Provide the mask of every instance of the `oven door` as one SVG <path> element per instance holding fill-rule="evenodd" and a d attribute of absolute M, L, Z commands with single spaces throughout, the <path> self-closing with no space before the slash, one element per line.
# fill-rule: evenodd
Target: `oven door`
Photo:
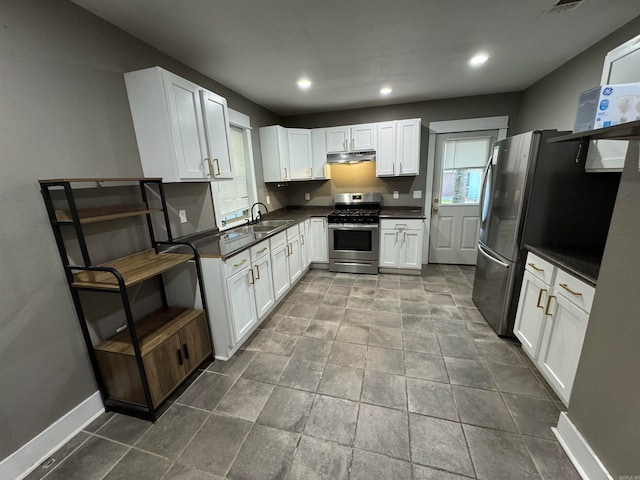
<path fill-rule="evenodd" d="M 378 224 L 328 224 L 329 240 L 329 258 L 339 260 L 360 260 L 373 262 L 377 262 L 379 254 L 379 233 Z"/>

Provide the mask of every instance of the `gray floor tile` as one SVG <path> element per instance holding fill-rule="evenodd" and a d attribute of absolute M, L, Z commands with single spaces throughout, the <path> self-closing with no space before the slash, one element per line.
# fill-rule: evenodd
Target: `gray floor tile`
<path fill-rule="evenodd" d="M 290 316 L 286 316 L 279 324 L 275 330 L 278 332 L 293 335 L 302 335 L 306 330 L 310 322 L 310 320 L 306 318 L 301 318 Z"/>
<path fill-rule="evenodd" d="M 343 287 L 331 287 L 328 292 L 323 299 L 322 304 L 323 305 L 345 308 L 347 304 L 348 294 Z"/>
<path fill-rule="evenodd" d="M 64 460 L 69 455 L 92 436 L 88 432 L 81 431 L 49 457 L 46 461 L 24 478 L 27 480 L 39 480 L 45 476 Z"/>
<path fill-rule="evenodd" d="M 285 479 L 289 470 L 300 435 L 256 424 L 249 434 L 241 448 L 227 476 L 232 479 L 243 480 L 266 480 Z"/>
<path fill-rule="evenodd" d="M 340 325 L 340 323 L 338 322 L 319 320 L 312 320 L 304 333 L 304 336 L 315 338 L 331 340 L 335 338 L 337 332 Z"/>
<path fill-rule="evenodd" d="M 199 470 L 194 467 L 178 463 L 174 463 L 170 470 L 166 474 L 163 478 L 165 480 L 224 480 L 223 477 Z"/>
<path fill-rule="evenodd" d="M 543 386 L 535 377 L 528 368 L 515 366 L 490 363 L 486 363 L 499 390 L 504 392 L 532 396 L 548 399 L 549 398 Z"/>
<path fill-rule="evenodd" d="M 543 478 L 546 480 L 560 479 L 565 480 L 581 480 L 580 476 L 562 448 L 558 442 L 525 437 L 525 441 L 534 462 Z"/>
<path fill-rule="evenodd" d="M 462 428 L 460 423 L 453 422 L 420 415 L 410 414 L 411 450 L 411 458 L 413 462 L 428 466 L 439 468 L 452 472 L 473 477 L 474 471 Z"/>
<path fill-rule="evenodd" d="M 407 378 L 408 407 L 410 412 L 449 420 L 458 421 L 458 414 L 452 393 L 450 385 L 443 383 Z"/>
<path fill-rule="evenodd" d="M 414 285 L 413 284 L 411 289 L 405 289 L 403 284 L 401 282 L 401 289 L 399 292 L 401 302 L 403 301 L 422 302 L 426 303 L 427 298 L 427 294 L 423 288 L 422 283 Z"/>
<path fill-rule="evenodd" d="M 350 296 L 354 297 L 370 299 L 374 297 L 376 291 L 375 287 L 354 286 L 351 290 Z"/>
<path fill-rule="evenodd" d="M 319 305 L 323 301 L 324 294 L 311 293 L 303 292 L 297 297 L 296 304 L 304 306 Z M 288 313 L 288 315 L 292 315 L 293 307 Z M 335 279 L 333 284 L 335 286 Z"/>
<path fill-rule="evenodd" d="M 550 400 L 510 394 L 505 393 L 503 396 L 519 430 L 523 434 L 554 440 L 555 436 L 551 430 L 551 426 L 556 428 L 560 412 L 553 402 Z"/>
<path fill-rule="evenodd" d="M 207 368 L 208 371 L 237 377 L 241 375 L 242 372 L 257 353 L 254 351 L 244 350 L 240 350 L 233 355 L 228 361 L 216 360 L 210 364 Z"/>
<path fill-rule="evenodd" d="M 402 329 L 376 326 L 372 326 L 370 330 L 369 339 L 369 345 L 387 348 L 401 349 L 403 348 Z"/>
<path fill-rule="evenodd" d="M 314 362 L 304 359 L 292 357 L 285 370 L 279 380 L 278 385 L 314 392 L 316 391 L 321 380 L 323 371 L 325 366 L 324 362 Z"/>
<path fill-rule="evenodd" d="M 497 336 L 493 329 L 487 324 L 485 322 L 481 323 L 465 319 L 466 326 L 467 330 L 472 338 L 479 340 L 489 340 L 493 339 L 496 340 Z"/>
<path fill-rule="evenodd" d="M 93 433 L 95 432 L 115 416 L 115 412 L 109 412 L 105 411 L 94 420 L 90 424 L 83 428 L 83 431 Z"/>
<path fill-rule="evenodd" d="M 517 429 L 507 408 L 501 396 L 498 392 L 454 385 L 452 388 L 460 417 L 461 421 L 465 423 L 512 432 L 517 432 Z"/>
<path fill-rule="evenodd" d="M 459 311 L 464 320 L 483 324 L 491 328 L 486 322 L 486 321 L 480 312 L 475 306 L 469 307 L 463 306 L 459 306 Z"/>
<path fill-rule="evenodd" d="M 409 435 L 407 413 L 377 406 L 361 404 L 356 434 L 355 447 L 393 457 L 406 460 L 410 460 Z"/>
<path fill-rule="evenodd" d="M 367 344 L 368 342 L 369 331 L 370 327 L 363 325 L 349 325 L 344 323 L 339 326 L 335 340 L 342 342 L 362 344 Z"/>
<path fill-rule="evenodd" d="M 398 284 L 395 284 L 393 288 L 394 289 L 390 289 L 382 287 L 376 289 L 374 294 L 373 299 L 384 300 L 396 301 L 400 300 L 400 293 Z"/>
<path fill-rule="evenodd" d="M 491 340 L 477 339 L 475 342 L 481 356 L 486 360 L 493 363 L 497 363 L 509 365 L 522 366 L 525 364 L 511 343 L 503 340 Z"/>
<path fill-rule="evenodd" d="M 254 358 L 241 375 L 242 377 L 266 383 L 276 384 L 291 358 L 282 356 L 259 352 Z"/>
<path fill-rule="evenodd" d="M 337 276 L 334 280 L 332 285 L 335 286 L 346 286 L 350 287 L 353 286 L 355 282 L 355 278 L 349 277 L 345 277 Z"/>
<path fill-rule="evenodd" d="M 148 421 L 121 414 L 117 414 L 96 432 L 99 435 L 128 445 L 132 445 L 151 427 L 152 423 Z"/>
<path fill-rule="evenodd" d="M 455 305 L 459 307 L 461 306 L 470 307 L 474 307 L 475 305 L 473 301 L 471 296 L 471 292 L 467 293 L 469 294 L 454 294 L 452 295 Z"/>
<path fill-rule="evenodd" d="M 289 479 L 294 480 L 302 479 L 307 480 L 347 480 L 349 477 L 349 468 L 351 461 L 352 452 L 350 447 L 346 447 L 335 443 L 326 441 L 303 435 L 298 446 L 289 474 Z"/>
<path fill-rule="evenodd" d="M 293 303 L 289 302 L 285 300 L 275 307 L 273 311 L 272 310 L 272 314 L 282 315 L 286 315 L 291 308 L 293 307 Z"/>
<path fill-rule="evenodd" d="M 434 333 L 435 331 L 434 325 L 432 320 L 430 316 L 420 315 L 408 314 L 402 313 L 402 329 L 409 331 L 418 331 L 428 333 Z"/>
<path fill-rule="evenodd" d="M 155 480 L 161 477 L 168 470 L 171 465 L 171 461 L 151 454 L 134 449 L 131 449 L 114 467 L 104 478 L 104 480 L 129 480 L 134 478 L 137 480 Z"/>
<path fill-rule="evenodd" d="M 440 346 L 439 346 L 437 334 L 419 331 L 409 331 L 405 330 L 403 333 L 403 347 L 405 351 L 411 351 L 423 353 L 437 354 L 441 354 Z"/>
<path fill-rule="evenodd" d="M 487 390 L 498 390 L 489 371 L 482 362 L 477 360 L 449 357 L 445 356 L 444 360 L 451 384 L 481 388 Z"/>
<path fill-rule="evenodd" d="M 438 318 L 434 318 L 433 321 L 434 327 L 434 331 L 439 335 L 446 335 L 463 336 L 470 339 L 473 338 L 471 334 L 467 329 L 467 322 L 463 320 L 443 319 Z M 478 356 L 479 352 L 476 352 L 476 356 Z"/>
<path fill-rule="evenodd" d="M 345 316 L 342 324 L 352 325 L 371 326 L 372 320 L 372 312 L 368 310 L 365 310 L 348 308 L 345 311 Z"/>
<path fill-rule="evenodd" d="M 376 312 L 378 311 L 372 313 L 372 326 L 378 326 L 396 328 L 402 328 L 402 314 L 398 312 Z"/>
<path fill-rule="evenodd" d="M 258 328 L 265 330 L 275 330 L 284 319 L 287 318 L 286 315 L 280 314 L 271 314 L 266 320 L 262 322 Z"/>
<path fill-rule="evenodd" d="M 292 335 L 275 332 L 270 332 L 269 336 L 261 347 L 260 350 L 267 353 L 271 353 L 276 355 L 291 356 L 295 348 L 300 337 Z"/>
<path fill-rule="evenodd" d="M 329 356 L 328 361 L 330 363 L 354 367 L 357 368 L 364 368 L 366 359 L 366 346 L 340 342 L 335 341 L 333 347 Z"/>
<path fill-rule="evenodd" d="M 243 345 L 243 348 L 249 351 L 261 351 L 264 346 L 269 342 L 272 336 L 275 332 L 271 330 L 262 330 L 258 329 L 247 339 Z"/>
<path fill-rule="evenodd" d="M 298 342 L 297 346 L 292 356 L 295 358 L 303 358 L 307 360 L 325 363 L 330 354 L 333 344 L 333 342 L 329 340 L 318 339 L 309 337 L 302 337 Z"/>
<path fill-rule="evenodd" d="M 463 426 L 478 479 L 487 480 L 540 479 L 529 453 L 521 436 L 517 434 L 467 425 Z"/>
<path fill-rule="evenodd" d="M 360 276 L 360 278 L 355 279 L 354 284 L 354 286 L 359 286 L 371 288 L 375 288 L 377 284 L 377 280 L 376 275 L 367 275 L 366 277 L 364 276 Z"/>
<path fill-rule="evenodd" d="M 393 480 L 412 480 L 411 464 L 408 462 L 392 458 L 382 455 L 354 448 L 350 480 L 372 480 L 376 479 Z"/>
<path fill-rule="evenodd" d="M 275 386 L 268 384 L 247 379 L 240 378 L 218 405 L 216 409 L 216 412 L 236 417 L 250 421 L 255 421 Z"/>
<path fill-rule="evenodd" d="M 318 309 L 318 304 L 306 304 L 297 300 L 296 299 L 296 303 L 294 303 L 287 313 L 287 317 L 295 317 L 297 318 L 312 319 Z"/>
<path fill-rule="evenodd" d="M 422 465 L 413 464 L 413 480 L 468 480 L 470 477 L 458 475 L 440 470 L 436 470 L 428 467 L 420 466 Z"/>
<path fill-rule="evenodd" d="M 394 312 L 402 312 L 401 307 L 401 303 L 399 299 L 395 300 L 375 298 L 373 304 L 373 311 Z M 366 300 L 369 302 L 371 300 Z"/>
<path fill-rule="evenodd" d="M 338 306 L 321 305 L 318 309 L 313 318 L 316 320 L 320 320 L 330 322 L 335 322 L 339 323 L 343 320 L 345 313 L 344 307 Z"/>
<path fill-rule="evenodd" d="M 339 443 L 344 445 L 351 446 L 355 437 L 356 423 L 358 415 L 358 403 L 342 399 L 324 396 L 317 394 L 304 430 L 304 434 Z"/>
<path fill-rule="evenodd" d="M 462 320 L 462 317 L 459 311 L 458 307 L 453 306 L 441 305 L 433 305 L 431 312 L 431 317 L 443 320 Z"/>
<path fill-rule="evenodd" d="M 93 437 L 89 439 L 58 465 L 46 478 L 56 480 L 96 480 L 100 479 L 124 456 L 128 449 L 126 446 L 107 440 L 97 437 Z"/>
<path fill-rule="evenodd" d="M 179 458 L 179 462 L 209 472 L 224 476 L 234 459 L 240 447 L 244 441 L 253 424 L 242 419 L 214 414 L 209 417 L 202 428 L 186 448 Z"/>
<path fill-rule="evenodd" d="M 378 289 L 399 290 L 399 282 L 397 281 L 393 281 L 387 278 L 383 278 L 378 280 L 377 287 Z"/>
<path fill-rule="evenodd" d="M 405 376 L 394 375 L 372 371 L 365 371 L 364 376 L 361 400 L 363 402 L 403 410 L 407 410 L 407 397 L 405 380 Z"/>
<path fill-rule="evenodd" d="M 200 410 L 176 404 L 173 404 L 162 416 L 140 439 L 135 446 L 143 450 L 148 451 L 169 458 L 176 458 L 200 428 L 208 417 L 208 413 Z"/>
<path fill-rule="evenodd" d="M 312 393 L 278 386 L 274 390 L 262 410 L 257 420 L 258 423 L 269 426 L 298 433 L 302 431 L 310 410 L 315 395 Z"/>
<path fill-rule="evenodd" d="M 423 288 L 426 293 L 439 293 L 448 294 L 452 292 L 450 288 L 443 279 L 437 279 L 442 281 L 442 283 L 434 282 L 423 282 Z"/>
<path fill-rule="evenodd" d="M 444 293 L 427 293 L 427 302 L 431 305 L 440 305 L 455 306 L 454 300 L 450 294 Z"/>
<path fill-rule="evenodd" d="M 320 384 L 317 392 L 326 395 L 333 396 L 355 401 L 359 401 L 362 387 L 363 377 L 363 370 L 342 365 L 327 364 L 324 371 Z"/>
<path fill-rule="evenodd" d="M 305 292 L 322 294 L 322 295 L 326 294 L 329 288 L 329 285 L 327 284 L 314 283 L 310 283 L 305 287 Z"/>
<path fill-rule="evenodd" d="M 448 377 L 445 368 L 442 356 L 408 351 L 405 354 L 405 368 L 407 376 L 428 380 L 448 383 Z"/>
<path fill-rule="evenodd" d="M 367 352 L 366 370 L 370 370 L 393 374 L 400 375 L 404 375 L 403 354 L 403 350 L 398 350 L 379 347 L 369 346 Z"/>
<path fill-rule="evenodd" d="M 350 309 L 364 310 L 369 311 L 374 310 L 374 305 L 371 299 L 361 298 L 349 296 L 346 305 L 347 309 Z"/>
<path fill-rule="evenodd" d="M 183 404 L 210 411 L 213 411 L 219 402 L 237 379 L 230 376 L 222 375 L 205 371 L 198 378 L 177 400 L 177 402 Z"/>

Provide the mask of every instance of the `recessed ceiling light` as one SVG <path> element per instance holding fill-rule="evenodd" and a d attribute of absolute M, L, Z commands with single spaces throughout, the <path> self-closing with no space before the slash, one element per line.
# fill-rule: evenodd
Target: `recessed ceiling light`
<path fill-rule="evenodd" d="M 380 90 L 380 94 L 384 95 L 388 95 L 393 91 L 392 88 L 388 87 L 384 87 Z"/>
<path fill-rule="evenodd" d="M 484 54 L 477 54 L 469 60 L 469 64 L 473 66 L 478 66 L 483 64 L 489 59 L 488 55 Z"/>
<path fill-rule="evenodd" d="M 302 89 L 306 89 L 310 88 L 311 84 L 311 82 L 309 79 L 305 78 L 300 78 L 302 79 L 298 80 L 297 85 Z"/>

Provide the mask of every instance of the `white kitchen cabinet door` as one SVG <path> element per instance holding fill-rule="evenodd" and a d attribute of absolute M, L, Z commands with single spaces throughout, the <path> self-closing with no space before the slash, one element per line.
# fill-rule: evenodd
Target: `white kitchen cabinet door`
<path fill-rule="evenodd" d="M 337 127 L 327 128 L 325 132 L 326 138 L 326 149 L 327 153 L 341 153 L 349 151 L 351 137 L 350 136 L 350 128 L 347 126 L 343 127 Z"/>
<path fill-rule="evenodd" d="M 542 339 L 546 318 L 544 314 L 544 310 L 549 292 L 550 285 L 546 284 L 529 272 L 525 271 L 523 279 L 515 321 L 514 328 L 514 334 L 522 342 L 522 347 L 532 360 L 536 360 L 538 356 Z"/>
<path fill-rule="evenodd" d="M 290 169 L 288 138 L 287 129 L 277 125 L 262 127 L 259 130 L 263 172 L 265 182 L 274 182 L 287 181 L 291 180 Z"/>
<path fill-rule="evenodd" d="M 220 96 L 206 90 L 200 90 L 200 96 L 202 107 L 204 122 L 204 126 L 207 145 L 208 160 L 211 170 L 210 174 L 213 178 L 218 179 L 233 178 L 232 164 L 229 143 L 229 131 L 228 112 L 226 99 Z"/>
<path fill-rule="evenodd" d="M 422 266 L 422 248 L 423 234 L 422 230 L 404 230 L 399 233 L 402 237 L 401 252 L 401 257 L 399 263 L 399 268 L 414 269 L 420 269 Z"/>
<path fill-rule="evenodd" d="M 562 401 L 568 406 L 575 375 L 579 361 L 588 323 L 589 313 L 579 308 L 561 295 L 550 297 L 547 301 L 553 301 L 555 305 L 550 310 L 551 316 L 547 318 L 543 340 L 537 365 L 545 378 L 552 386 Z"/>
<path fill-rule="evenodd" d="M 258 322 L 255 306 L 255 299 L 253 286 L 251 284 L 251 268 L 245 268 L 227 279 L 227 288 L 230 306 L 233 340 L 234 345 Z"/>
<path fill-rule="evenodd" d="M 275 301 L 274 290 L 271 271 L 271 257 L 267 254 L 262 257 L 253 263 L 253 285 L 255 296 L 255 303 L 258 320 L 262 319 L 273 305 Z"/>
<path fill-rule="evenodd" d="M 380 247 L 379 267 L 386 267 L 397 268 L 399 264 L 400 252 L 400 234 L 398 230 L 394 229 L 381 229 Z"/>
<path fill-rule="evenodd" d="M 311 147 L 311 134 L 310 130 L 304 129 L 287 129 L 288 146 L 289 154 L 290 180 L 307 180 L 311 179 L 312 152 Z"/>
<path fill-rule="evenodd" d="M 377 125 L 372 123 L 373 124 L 366 124 L 356 125 L 351 127 L 351 138 L 349 148 L 352 151 L 376 150 L 377 145 L 376 141 Z"/>
<path fill-rule="evenodd" d="M 311 262 L 311 239 L 309 235 L 310 231 L 310 219 L 307 219 L 299 224 L 300 230 L 300 244 L 302 260 L 302 269 L 305 270 L 308 268 Z"/>
<path fill-rule="evenodd" d="M 287 259 L 288 263 L 290 285 L 294 285 L 301 276 L 303 271 L 300 236 L 298 235 L 287 239 L 288 255 Z"/>
<path fill-rule="evenodd" d="M 401 120 L 396 122 L 397 128 L 397 154 L 396 158 L 397 164 L 396 171 L 398 175 L 414 176 L 419 174 L 420 152 L 420 145 L 421 123 L 420 119 L 411 119 L 409 120 Z"/>
<path fill-rule="evenodd" d="M 380 122 L 377 127 L 377 140 L 376 163 L 376 176 L 380 177 L 385 176 L 393 176 L 395 173 L 396 156 L 398 151 L 396 137 L 396 122 Z"/>
<path fill-rule="evenodd" d="M 312 151 L 312 179 L 330 179 L 330 167 L 327 163 L 326 129 L 311 129 Z"/>
<path fill-rule="evenodd" d="M 327 221 L 326 217 L 312 217 L 310 220 L 310 231 L 309 236 L 311 240 L 311 262 L 320 263 L 328 263 L 329 260 L 328 255 L 328 234 Z"/>
<path fill-rule="evenodd" d="M 291 284 L 289 275 L 288 262 L 288 254 L 289 248 L 287 243 L 285 243 L 271 250 L 273 284 L 275 300 L 278 301 L 288 290 Z"/>

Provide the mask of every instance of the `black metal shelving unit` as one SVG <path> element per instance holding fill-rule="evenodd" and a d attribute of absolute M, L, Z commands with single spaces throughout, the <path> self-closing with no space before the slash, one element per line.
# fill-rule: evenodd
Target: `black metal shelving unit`
<path fill-rule="evenodd" d="M 147 368 L 143 359 L 146 342 L 156 348 L 161 341 L 156 338 L 150 341 L 140 336 L 167 336 L 175 333 L 170 322 L 190 321 L 192 317 L 203 314 L 206 321 L 206 330 L 209 352 L 198 364 L 213 357 L 210 325 L 203 285 L 200 259 L 197 250 L 192 244 L 173 241 L 162 178 L 63 178 L 39 181 L 46 208 L 96 380 L 106 409 L 131 415 L 153 421 L 157 420 L 159 406 L 189 375 L 190 371 L 160 399 L 152 394 Z M 145 216 L 151 249 L 98 265 L 92 263 L 83 225 L 138 216 Z M 80 293 L 84 291 L 113 293 L 119 295 L 126 320 L 127 333 L 123 331 L 95 346 L 92 340 Z M 174 308 L 168 305 L 166 290 L 162 274 L 174 267 L 194 260 L 203 310 Z M 122 184 L 138 184 L 142 202 L 135 204 L 110 205 L 94 208 L 78 208 L 72 184 L 91 184 L 100 186 L 108 182 Z M 119 354 L 126 350 L 130 358 L 134 357 L 140 384 L 130 378 L 131 372 L 124 383 L 133 383 L 133 388 L 138 394 L 135 400 L 116 398 L 112 385 L 119 372 L 108 372 L 109 378 L 101 366 L 95 351 L 102 344 L 114 346 Z M 157 312 L 137 321 L 132 313 L 131 302 L 127 288 L 152 278 L 158 279 L 162 308 Z M 64 228 L 73 229 L 80 250 L 83 265 L 70 264 L 63 233 Z M 151 216 L 156 214 L 162 214 L 168 241 L 157 241 Z M 189 350 L 184 343 L 177 352 L 177 359 L 182 367 L 189 358 Z M 151 207 L 148 193 L 156 189 L 161 207 Z M 56 210 L 54 203 L 66 203 L 67 209 Z M 138 332 L 137 322 L 147 326 L 144 332 Z M 62 190 L 63 196 L 54 200 L 55 191 Z"/>

